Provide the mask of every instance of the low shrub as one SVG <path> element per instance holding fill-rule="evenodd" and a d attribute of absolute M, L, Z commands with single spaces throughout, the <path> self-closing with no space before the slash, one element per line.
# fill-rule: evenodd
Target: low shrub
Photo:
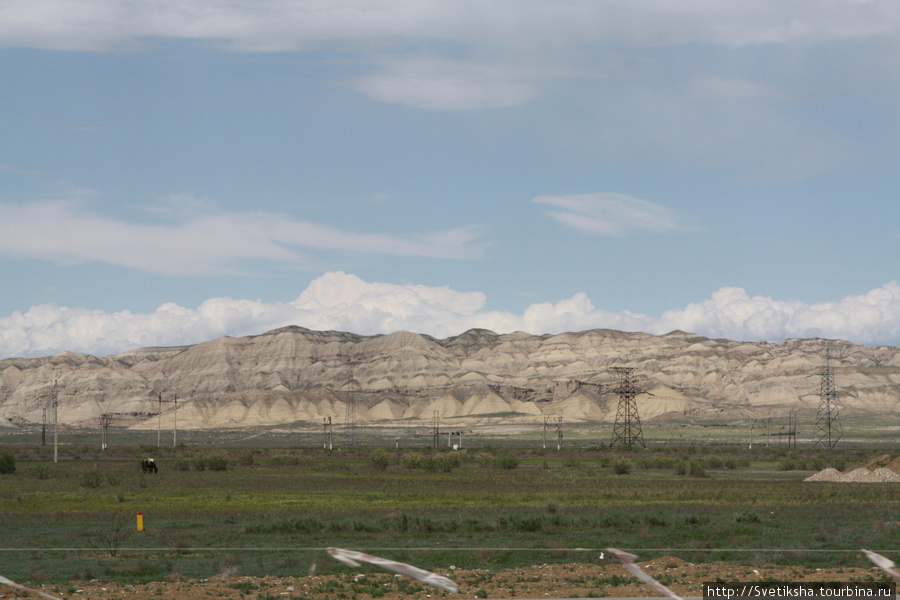
<path fill-rule="evenodd" d="M 95 468 L 83 473 L 81 479 L 81 485 L 86 488 L 95 489 L 102 486 L 104 478 L 102 473 L 96 468 Z"/>
<path fill-rule="evenodd" d="M 621 475 L 625 475 L 630 473 L 632 467 L 632 463 L 629 459 L 622 457 L 616 457 L 612 462 L 612 468 L 614 473 Z"/>
<path fill-rule="evenodd" d="M 643 469 L 671 469 L 676 467 L 678 461 L 677 458 L 669 456 L 652 456 L 650 457 L 643 457 L 639 458 L 634 461 L 636 467 Z M 654 451 L 658 451 L 660 449 L 654 449 Z"/>
<path fill-rule="evenodd" d="M 223 455 L 217 454 L 206 457 L 207 468 L 212 471 L 223 471 L 227 470 L 228 464 L 228 459 Z"/>
<path fill-rule="evenodd" d="M 0 474 L 11 474 L 15 473 L 16 469 L 16 461 L 14 456 L 10 451 L 5 451 L 0 457 Z"/>
<path fill-rule="evenodd" d="M 425 457 L 423 454 L 416 452 L 406 452 L 401 456 L 400 461 L 401 465 L 405 468 L 410 469 L 423 468 Z"/>
<path fill-rule="evenodd" d="M 369 454 L 369 461 L 373 468 L 379 471 L 386 471 L 390 464 L 390 456 L 386 450 L 382 449 L 376 449 Z"/>
<path fill-rule="evenodd" d="M 510 470 L 515 468 L 520 464 L 520 459 L 514 454 L 510 452 L 506 452 L 506 453 L 499 455 L 494 458 L 494 465 L 499 468 Z"/>
<path fill-rule="evenodd" d="M 724 467 L 724 458 L 714 455 L 704 458 L 704 461 L 706 468 L 713 469 L 720 469 Z"/>
<path fill-rule="evenodd" d="M 675 468 L 676 474 L 685 476 L 700 477 L 707 477 L 706 467 L 701 459 L 684 459 L 679 461 Z"/>
<path fill-rule="evenodd" d="M 462 463 L 462 458 L 458 453 L 454 452 L 450 453 L 444 454 L 438 458 L 438 470 L 449 473 L 454 469 L 460 467 Z"/>
<path fill-rule="evenodd" d="M 492 453 L 483 451 L 477 453 L 474 458 L 475 462 L 480 466 L 484 468 L 490 468 L 494 466 L 494 457 Z"/>
<path fill-rule="evenodd" d="M 749 523 L 753 524 L 762 522 L 759 516 L 756 512 L 747 510 L 749 511 L 745 511 L 736 517 L 736 521 L 739 523 Z"/>

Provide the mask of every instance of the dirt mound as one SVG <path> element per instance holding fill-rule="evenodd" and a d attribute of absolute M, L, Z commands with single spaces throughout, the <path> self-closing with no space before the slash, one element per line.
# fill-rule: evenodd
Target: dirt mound
<path fill-rule="evenodd" d="M 827 468 L 805 479 L 804 481 L 818 481 L 851 482 L 877 483 L 886 482 L 900 482 L 900 474 L 890 469 L 882 467 L 872 470 L 862 467 L 858 467 L 848 472 L 842 473 L 833 468 Z"/>
<path fill-rule="evenodd" d="M 876 468 L 885 466 L 891 462 L 892 458 L 889 454 L 883 454 L 874 458 L 869 461 L 864 465 L 866 469 L 873 470 Z"/>

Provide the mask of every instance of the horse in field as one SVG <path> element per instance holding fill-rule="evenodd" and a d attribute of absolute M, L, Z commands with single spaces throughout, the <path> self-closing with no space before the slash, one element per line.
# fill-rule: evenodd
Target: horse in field
<path fill-rule="evenodd" d="M 141 464 L 142 472 L 146 474 L 147 473 L 157 473 L 158 469 L 155 462 L 151 457 L 146 459 L 142 460 Z"/>

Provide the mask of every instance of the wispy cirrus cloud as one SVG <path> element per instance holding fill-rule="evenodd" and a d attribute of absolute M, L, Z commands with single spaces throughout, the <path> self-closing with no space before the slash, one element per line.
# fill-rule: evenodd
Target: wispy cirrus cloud
<path fill-rule="evenodd" d="M 677 2 L 654 0 L 648 2 L 575 0 L 552 6 L 540 1 L 498 0 L 491 2 L 422 0 L 414 3 L 389 0 L 235 0 L 227 3 L 196 0 L 139 0 L 125 3 L 114 0 L 32 0 L 0 3 L 0 46 L 102 51 L 133 45 L 152 37 L 190 39 L 220 44 L 237 51 L 292 51 L 333 47 L 356 49 L 393 46 L 403 43 L 469 41 L 515 48 L 606 41 L 646 45 L 712 43 L 732 45 L 802 43 L 856 39 L 894 34 L 900 29 L 900 7 L 891 0 L 848 1 L 844 0 L 751 0 L 712 4 L 705 0 Z"/>
<path fill-rule="evenodd" d="M 495 65 L 436 56 L 393 56 L 382 58 L 373 72 L 348 80 L 347 85 L 378 101 L 401 104 L 416 108 L 453 111 L 516 106 L 528 100 L 538 94 L 538 87 L 534 81 L 537 75 L 534 69 L 524 70 L 515 68 L 510 65 Z"/>
<path fill-rule="evenodd" d="M 675 211 L 667 207 L 625 194 L 611 193 L 593 193 L 587 194 L 556 196 L 540 196 L 533 199 L 534 203 L 554 207 L 555 210 L 548 210 L 547 214 L 565 225 L 592 233 L 612 237 L 624 237 L 637 232 L 664 233 L 686 233 L 702 230 L 685 223 L 683 218 Z"/>
<path fill-rule="evenodd" d="M 434 232 L 414 233 L 404 236 L 346 231 L 318 223 L 294 219 L 286 215 L 263 212 L 230 213 L 224 212 L 193 212 L 182 222 L 157 224 L 134 223 L 88 213 L 81 203 L 72 201 L 46 201 L 21 205 L 0 203 L 0 255 L 66 263 L 101 262 L 144 271 L 174 275 L 200 275 L 236 271 L 236 265 L 245 260 L 264 260 L 303 265 L 306 261 L 303 250 L 377 253 L 391 255 L 449 259 L 463 259 L 477 256 L 481 248 L 481 228 L 471 225 Z"/>
<path fill-rule="evenodd" d="M 900 5 L 890 0 L 851 2 L 843 0 L 748 0 L 714 4 L 701 0 L 672 3 L 664 0 L 637 3 L 627 0 L 575 0 L 561 4 L 534 1 L 500 0 L 489 2 L 423 0 L 411 3 L 394 0 L 237 0 L 225 3 L 194 0 L 138 0 L 126 3 L 115 0 L 35 0 L 0 3 L 0 46 L 76 51 L 107 52 L 153 44 L 152 40 L 192 40 L 233 52 L 285 52 L 336 51 L 344 62 L 358 66 L 361 74 L 349 81 L 351 86 L 376 100 L 436 110 L 464 110 L 513 106 L 536 96 L 546 73 L 523 73 L 521 57 L 542 57 L 559 73 L 602 62 L 602 58 L 591 50 L 605 45 L 659 47 L 693 44 L 712 44 L 733 47 L 764 44 L 798 44 L 896 37 L 900 31 Z M 384 57 L 377 65 L 370 60 L 374 52 Z M 705 81 L 700 86 L 721 86 L 723 82 Z"/>

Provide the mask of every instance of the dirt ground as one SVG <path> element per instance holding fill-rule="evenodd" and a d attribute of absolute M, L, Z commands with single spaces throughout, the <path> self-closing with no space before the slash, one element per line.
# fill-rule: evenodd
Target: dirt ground
<path fill-rule="evenodd" d="M 86 582 L 72 582 L 69 586 L 45 585 L 37 589 L 62 598 L 93 598 L 115 600 L 205 600 L 219 598 L 241 600 L 309 599 L 316 600 L 367 600 L 374 597 L 389 600 L 452 597 L 463 599 L 482 598 L 562 598 L 614 596 L 631 597 L 661 595 L 645 584 L 639 583 L 619 564 L 574 564 L 532 565 L 507 571 L 445 569 L 436 571 L 455 581 L 460 587 L 460 594 L 453 595 L 390 572 L 364 573 L 348 568 L 345 574 L 324 576 L 313 574 L 294 577 L 258 577 L 219 575 L 207 580 L 191 580 L 175 574 L 160 582 L 138 585 L 125 585 L 97 580 Z M 681 596 L 702 596 L 702 583 L 710 582 L 884 581 L 884 573 L 875 568 L 851 568 L 813 569 L 795 566 L 775 566 L 759 567 L 713 564 L 696 565 L 674 557 L 663 557 L 639 563 L 642 569 Z M 0 598 L 25 598 L 13 589 L 0 586 Z"/>

